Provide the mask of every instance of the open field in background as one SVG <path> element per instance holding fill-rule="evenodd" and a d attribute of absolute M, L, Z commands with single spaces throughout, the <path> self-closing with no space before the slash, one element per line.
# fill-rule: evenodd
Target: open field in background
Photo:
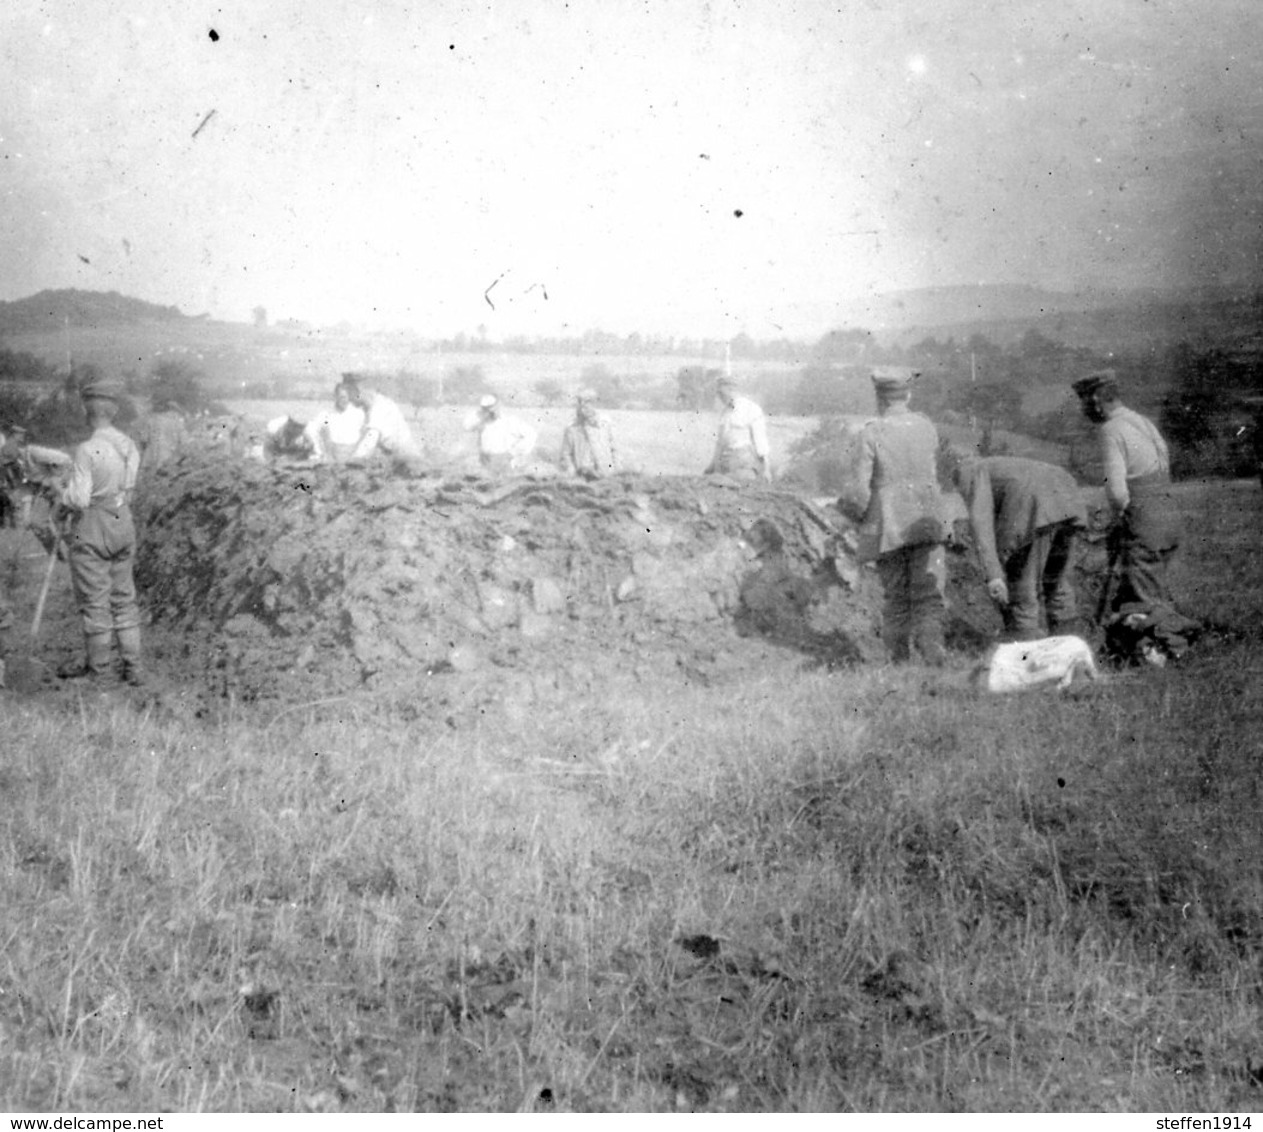
<path fill-rule="evenodd" d="M 424 378 L 438 378 L 463 368 L 480 368 L 489 384 L 505 397 L 525 397 L 539 381 L 556 381 L 572 392 L 582 387 L 584 370 L 597 366 L 636 387 L 671 382 L 680 368 L 692 365 L 723 368 L 723 354 L 628 354 L 624 353 L 528 354 L 499 351 L 444 351 L 425 346 L 412 336 L 289 332 L 274 328 L 256 330 L 236 324 L 184 322 L 127 323 L 116 327 L 71 327 L 67 334 L 12 334 L 5 336 L 5 347 L 34 354 L 56 364 L 94 364 L 114 374 L 148 374 L 157 363 L 176 359 L 204 373 L 210 387 L 223 390 L 263 381 L 284 384 L 287 396 L 325 398 L 342 371 L 394 374 L 406 370 Z M 742 379 L 785 380 L 788 389 L 811 354 L 805 345 L 802 359 L 783 363 L 734 361 L 733 373 Z"/>
<path fill-rule="evenodd" d="M 634 675 L 532 714 L 494 702 L 468 727 L 354 693 L 321 703 L 245 707 L 192 688 L 133 698 L 68 692 L 26 699 L 0 695 L 5 740 L 0 779 L 0 1108 L 79 1111 L 456 1110 L 600 1111 L 945 1110 L 1228 1111 L 1257 1108 L 1262 1075 L 1263 769 L 1263 558 L 1256 550 L 1263 500 L 1255 482 L 1183 485 L 1188 540 L 1178 579 L 1191 611 L 1223 625 L 1182 667 L 1131 673 L 1073 695 L 980 699 L 964 691 L 964 672 L 880 667 L 827 672 L 771 645 L 745 675 L 699 685 L 684 670 Z M 0 545 L 21 601 L 38 586 L 39 560 L 10 556 Z"/>

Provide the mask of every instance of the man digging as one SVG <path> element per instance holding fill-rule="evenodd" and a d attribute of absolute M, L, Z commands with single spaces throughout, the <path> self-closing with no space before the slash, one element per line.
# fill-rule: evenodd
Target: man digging
<path fill-rule="evenodd" d="M 1114 614 L 1106 633 L 1122 631 L 1136 639 L 1130 648 L 1136 658 L 1160 666 L 1185 654 L 1201 626 L 1177 611 L 1169 591 L 1168 570 L 1181 541 L 1179 520 L 1171 490 L 1168 444 L 1151 420 L 1121 404 L 1115 371 L 1104 369 L 1072 383 L 1085 417 L 1096 426 L 1103 464 L 1106 495 L 1113 510 L 1121 576 L 1108 613 Z"/>
<path fill-rule="evenodd" d="M 1001 609 L 1008 638 L 1031 641 L 1045 636 L 1044 619 L 1047 635 L 1081 633 L 1074 584 L 1075 550 L 1078 533 L 1086 526 L 1086 507 L 1074 477 L 1062 468 L 1032 459 L 1001 456 L 963 459 L 953 477 L 967 507 L 979 562 L 986 576 L 988 593 Z"/>

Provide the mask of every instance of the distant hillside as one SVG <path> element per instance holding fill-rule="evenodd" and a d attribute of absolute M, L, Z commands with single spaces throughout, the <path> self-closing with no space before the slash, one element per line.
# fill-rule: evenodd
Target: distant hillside
<path fill-rule="evenodd" d="M 1037 320 L 1053 313 L 1091 309 L 1097 302 L 1078 295 L 1049 291 L 1030 286 L 980 284 L 971 286 L 940 286 L 877 294 L 847 305 L 841 313 L 856 325 L 881 335 L 885 331 L 902 331 L 919 327 L 949 326 L 981 321 Z"/>
<path fill-rule="evenodd" d="M 925 288 L 879 294 L 847 304 L 813 303 L 811 320 L 837 331 L 867 330 L 881 347 L 909 348 L 929 338 L 963 343 L 976 333 L 998 347 L 1012 347 L 1032 330 L 1059 344 L 1104 353 L 1147 352 L 1181 342 L 1235 349 L 1241 341 L 1257 341 L 1263 333 L 1263 303 L 1258 295 L 1218 290 L 1160 291 L 1155 290 L 1056 292 L 1028 286 L 982 284 Z M 230 350 L 253 354 L 270 349 L 297 354 L 322 342 L 331 348 L 360 344 L 365 348 L 394 350 L 405 361 L 412 359 L 422 338 L 411 334 L 383 335 L 282 324 L 264 328 L 245 323 L 218 322 L 112 292 L 50 289 L 24 299 L 0 303 L 0 343 L 50 357 L 61 357 L 72 343 L 76 358 L 98 352 L 108 338 L 107 355 L 145 354 L 182 345 L 196 353 Z M 554 344 L 558 353 L 588 353 L 588 337 Z M 612 334 L 606 353 L 618 353 L 622 338 Z M 815 334 L 799 343 L 807 350 L 822 338 Z"/>
<path fill-rule="evenodd" d="M 30 297 L 9 302 L 0 302 L 0 335 L 33 334 L 61 331 L 68 324 L 76 329 L 109 327 L 151 322 L 192 321 L 173 306 L 165 307 L 122 295 L 116 292 L 99 292 L 68 289 L 64 290 L 46 290 Z"/>
<path fill-rule="evenodd" d="M 909 346 L 928 337 L 964 341 L 976 333 L 1001 346 L 1013 345 L 1031 330 L 1068 346 L 1117 352 L 1199 340 L 1231 341 L 1256 333 L 1261 314 L 1256 295 L 1218 290 L 1158 291 L 1152 289 L 1072 292 L 1054 292 L 1026 286 L 980 285 L 927 288 L 876 295 L 843 310 L 846 325 L 870 330 L 883 344 Z"/>

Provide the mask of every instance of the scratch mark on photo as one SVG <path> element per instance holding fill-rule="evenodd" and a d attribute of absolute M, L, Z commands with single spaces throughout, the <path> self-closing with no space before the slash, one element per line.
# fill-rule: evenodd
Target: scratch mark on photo
<path fill-rule="evenodd" d="M 195 139 L 216 113 L 216 109 L 211 109 L 203 118 L 191 135 Z"/>

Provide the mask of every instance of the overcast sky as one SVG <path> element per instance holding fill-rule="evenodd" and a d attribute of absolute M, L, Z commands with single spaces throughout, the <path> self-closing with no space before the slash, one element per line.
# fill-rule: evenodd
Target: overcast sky
<path fill-rule="evenodd" d="M 1263 242 L 1263 3 L 1255 0 L 569 0 L 475 3 L 464 0 L 5 0 L 0 13 L 0 299 L 68 286 L 111 291 L 243 322 L 259 304 L 273 317 L 411 327 L 428 335 L 485 327 L 490 336 L 607 330 L 764 337 L 823 333 L 847 305 L 868 293 L 952 283 L 1025 283 L 1057 288 L 1255 281 Z"/>

